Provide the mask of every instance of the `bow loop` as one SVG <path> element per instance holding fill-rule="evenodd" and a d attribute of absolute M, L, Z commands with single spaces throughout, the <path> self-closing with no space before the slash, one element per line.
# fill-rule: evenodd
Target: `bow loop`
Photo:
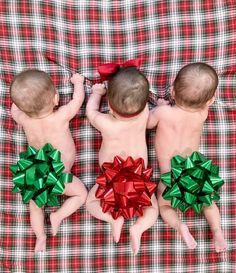
<path fill-rule="evenodd" d="M 139 58 L 137 59 L 132 59 L 127 61 L 120 66 L 122 67 L 134 67 L 139 68 L 141 64 L 141 59 Z"/>
<path fill-rule="evenodd" d="M 117 73 L 120 68 L 123 67 L 134 67 L 139 68 L 141 63 L 141 59 L 132 59 L 127 61 L 122 64 L 114 63 L 109 63 L 103 64 L 99 66 L 98 67 L 98 71 L 101 77 L 101 80 L 104 81 L 108 79 L 111 76 Z"/>

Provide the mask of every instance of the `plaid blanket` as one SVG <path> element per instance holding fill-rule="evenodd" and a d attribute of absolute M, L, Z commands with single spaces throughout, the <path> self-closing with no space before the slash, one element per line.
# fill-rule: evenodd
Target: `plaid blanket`
<path fill-rule="evenodd" d="M 234 0 L 141 0 L 100 1 L 90 0 L 50 0 L 38 1 L 16 0 L 1 0 L 0 5 L 0 107 L 1 113 L 0 148 L 0 221 L 0 272 L 28 273 L 33 272 L 80 272 L 84 273 L 107 272 L 127 273 L 152 272 L 223 272 L 236 272 L 236 185 L 236 161 L 235 157 L 236 145 L 235 99 L 236 77 L 236 8 Z M 129 227 L 134 220 L 126 220 L 119 244 L 113 242 L 109 225 L 92 217 L 83 207 L 63 222 L 56 237 L 51 237 L 48 215 L 55 208 L 46 208 L 46 231 L 48 236 L 47 249 L 45 253 L 34 254 L 35 237 L 30 226 L 28 206 L 22 203 L 20 194 L 13 194 L 11 176 L 9 165 L 17 161 L 19 152 L 26 148 L 26 139 L 22 129 L 14 123 L 10 115 L 11 100 L 9 94 L 9 84 L 15 74 L 26 68 L 35 67 L 49 73 L 59 92 L 62 105 L 70 100 L 73 90 L 70 81 L 71 73 L 76 71 L 87 77 L 86 86 L 86 99 L 80 112 L 71 122 L 71 130 L 76 144 L 77 152 L 76 161 L 72 170 L 84 182 L 88 189 L 92 187 L 99 172 L 98 161 L 98 152 L 101 140 L 100 134 L 90 125 L 85 117 L 85 106 L 90 93 L 92 80 L 96 80 L 96 67 L 101 63 L 113 61 L 120 62 L 140 56 L 143 60 L 141 69 L 147 76 L 151 84 L 150 109 L 154 106 L 157 98 L 168 98 L 172 82 L 178 70 L 188 62 L 203 61 L 213 66 L 219 74 L 220 82 L 215 103 L 211 108 L 202 136 L 200 151 L 220 166 L 220 175 L 226 181 L 220 192 L 221 198 L 218 204 L 221 213 L 222 225 L 229 248 L 226 253 L 216 254 L 214 250 L 210 229 L 204 217 L 196 214 L 191 210 L 184 214 L 178 213 L 183 221 L 187 223 L 198 244 L 195 250 L 188 250 L 178 234 L 159 219 L 156 224 L 143 234 L 141 249 L 137 256 L 132 255 L 129 242 Z M 149 153 L 149 166 L 154 167 L 153 180 L 158 182 L 160 176 L 156 160 L 153 143 L 154 130 L 149 130 L 147 134 Z M 107 111 L 107 106 L 104 100 L 101 106 L 102 111 Z"/>

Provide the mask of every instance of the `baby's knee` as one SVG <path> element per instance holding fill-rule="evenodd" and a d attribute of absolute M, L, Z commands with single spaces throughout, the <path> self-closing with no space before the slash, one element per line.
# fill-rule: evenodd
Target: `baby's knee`
<path fill-rule="evenodd" d="M 91 208 L 89 207 L 94 206 L 95 203 L 99 204 L 100 207 L 100 200 L 96 198 L 95 194 L 91 191 L 90 190 L 87 196 L 85 204 L 86 208 Z"/>
<path fill-rule="evenodd" d="M 79 195 L 80 199 L 83 203 L 84 204 L 85 204 L 87 199 L 88 193 L 88 192 L 85 186 L 84 186 L 79 189 L 81 190 L 78 190 L 77 195 L 78 197 Z"/>
<path fill-rule="evenodd" d="M 77 188 L 75 188 L 75 195 L 77 195 L 81 197 L 84 201 L 85 204 L 88 194 L 88 192 L 84 184 L 81 183 L 80 185 L 78 184 L 77 183 Z"/>
<path fill-rule="evenodd" d="M 64 195 L 69 196 L 80 196 L 86 200 L 88 192 L 84 184 L 78 179 L 73 179 L 73 182 L 69 183 L 68 182 L 65 186 L 65 189 L 63 193 Z"/>
<path fill-rule="evenodd" d="M 88 195 L 85 202 L 85 207 L 89 212 L 90 210 L 90 206 L 91 208 L 92 201 L 89 197 L 89 195 Z"/>
<path fill-rule="evenodd" d="M 153 208 L 158 209 L 158 202 L 156 197 L 154 193 L 151 198 L 151 203 Z"/>
<path fill-rule="evenodd" d="M 157 201 L 158 205 L 158 206 L 160 210 L 164 207 L 171 207 L 171 205 L 170 201 L 166 200 L 161 196 L 160 195 Z"/>

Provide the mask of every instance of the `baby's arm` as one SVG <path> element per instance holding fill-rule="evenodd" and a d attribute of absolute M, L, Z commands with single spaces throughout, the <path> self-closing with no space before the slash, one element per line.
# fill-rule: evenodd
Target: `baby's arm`
<path fill-rule="evenodd" d="M 17 124 L 22 125 L 24 119 L 27 117 L 25 113 L 23 112 L 13 103 L 11 109 L 11 113 L 12 117 L 15 121 Z"/>
<path fill-rule="evenodd" d="M 171 107 L 168 101 L 163 99 L 158 99 L 157 104 L 157 106 L 152 109 L 149 113 L 149 116 L 147 124 L 147 128 L 150 129 L 151 129 L 157 126 L 160 119 L 161 113 L 164 111 L 162 110 L 166 111 L 166 107 L 161 107 L 164 106 Z"/>
<path fill-rule="evenodd" d="M 87 103 L 86 110 L 86 114 L 90 122 L 94 127 L 100 131 L 101 131 L 102 128 L 101 127 L 102 123 L 104 123 L 104 119 L 107 115 L 100 112 L 99 113 L 99 109 L 101 98 L 102 96 L 106 94 L 106 90 L 103 84 L 95 84 L 92 88 L 92 94 L 91 94 Z"/>
<path fill-rule="evenodd" d="M 83 88 L 84 77 L 81 75 L 77 73 L 71 77 L 71 81 L 74 85 L 74 91 L 72 100 L 67 104 L 63 106 L 60 107 L 58 111 L 63 113 L 63 115 L 64 117 L 69 119 L 70 120 L 77 114 L 84 100 L 85 96 L 84 87 Z"/>
<path fill-rule="evenodd" d="M 156 112 L 158 112 L 158 107 L 156 107 L 152 109 L 149 113 L 148 121 L 147 124 L 147 128 L 150 129 L 151 129 L 157 126 L 158 122 L 158 118 L 155 116 L 157 116 Z"/>

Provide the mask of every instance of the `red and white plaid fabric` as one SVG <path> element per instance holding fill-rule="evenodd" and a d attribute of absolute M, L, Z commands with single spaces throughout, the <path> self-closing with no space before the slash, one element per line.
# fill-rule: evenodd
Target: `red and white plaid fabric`
<path fill-rule="evenodd" d="M 0 147 L 0 272 L 6 273 L 57 272 L 92 273 L 97 272 L 122 273 L 217 272 L 227 273 L 236 272 L 236 167 L 236 113 L 235 109 L 236 69 L 236 6 L 234 0 L 168 0 L 164 1 L 144 0 L 140 1 L 132 0 L 96 0 L 61 0 L 30 1 L 24 0 L 2 0 L 0 4 L 0 109 L 1 116 Z M 48 215 L 55 208 L 46 208 L 46 232 L 48 236 L 47 249 L 45 253 L 34 254 L 35 237 L 29 223 L 29 207 L 22 203 L 20 195 L 11 193 L 12 185 L 9 165 L 17 161 L 17 154 L 27 146 L 26 139 L 22 129 L 14 123 L 10 115 L 11 100 L 9 94 L 9 85 L 14 75 L 25 68 L 34 67 L 45 71 L 51 76 L 60 94 L 60 104 L 70 101 L 73 89 L 69 79 L 73 72 L 78 72 L 89 78 L 86 82 L 86 99 L 81 110 L 71 123 L 71 130 L 76 144 L 77 152 L 76 161 L 72 171 L 79 177 L 89 189 L 94 185 L 96 177 L 99 173 L 98 152 L 102 137 L 88 122 L 85 116 L 85 106 L 90 93 L 91 80 L 96 80 L 96 67 L 104 62 L 121 62 L 138 57 L 142 57 L 141 71 L 148 77 L 151 86 L 150 109 L 154 106 L 158 97 L 169 98 L 170 87 L 177 72 L 184 65 L 191 62 L 202 61 L 211 65 L 218 71 L 220 82 L 215 103 L 210 110 L 208 119 L 204 127 L 200 151 L 220 166 L 220 175 L 226 181 L 220 192 L 221 198 L 218 204 L 221 213 L 222 225 L 229 248 L 226 253 L 216 254 L 214 250 L 210 229 L 203 216 L 190 211 L 180 216 L 188 225 L 198 244 L 195 250 L 189 252 L 180 237 L 159 218 L 155 225 L 143 234 L 141 248 L 137 256 L 133 256 L 129 242 L 129 227 L 134 220 L 126 220 L 119 244 L 113 242 L 109 225 L 92 217 L 83 207 L 63 222 L 56 237 L 51 237 Z M 153 145 L 154 130 L 149 130 L 147 134 L 149 153 L 149 166 L 154 168 L 153 180 L 158 182 L 160 176 Z M 104 100 L 100 109 L 107 112 L 107 105 Z"/>

